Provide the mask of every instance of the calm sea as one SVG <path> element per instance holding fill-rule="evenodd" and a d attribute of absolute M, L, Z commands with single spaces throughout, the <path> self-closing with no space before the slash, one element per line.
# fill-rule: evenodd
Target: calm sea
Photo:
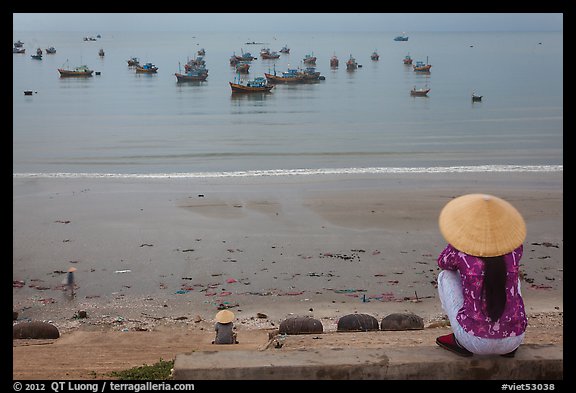
<path fill-rule="evenodd" d="M 394 33 L 249 33 L 15 32 L 12 41 L 23 40 L 26 54 L 13 54 L 13 172 L 15 176 L 86 176 L 211 176 L 333 172 L 550 170 L 561 171 L 563 163 L 563 34 L 546 32 L 466 33 L 411 33 L 408 42 L 393 41 Z M 262 76 L 264 72 L 300 67 L 305 54 L 317 56 L 317 68 L 326 80 L 304 85 L 277 85 L 270 94 L 233 95 L 228 83 L 237 76 L 228 58 L 247 51 L 259 59 L 253 61 L 247 78 Z M 198 83 L 178 83 L 174 74 L 203 47 L 206 52 L 207 81 Z M 101 73 L 90 78 L 60 78 L 57 69 L 67 62 L 72 66 L 84 64 Z M 160 67 L 156 75 L 140 75 L 126 64 L 131 56 Z M 405 55 L 433 64 L 430 74 L 418 74 L 401 61 Z M 276 60 L 262 60 L 258 53 L 265 47 L 277 52 L 286 44 L 292 51 Z M 58 53 L 44 55 L 42 61 L 31 59 L 32 52 L 54 46 Z M 411 87 L 430 87 L 429 97 L 411 97 L 409 93 Z M 352 55 L 362 67 L 347 72 L 345 62 Z M 340 60 L 339 68 L 331 69 L 328 62 L 334 53 Z M 472 90 L 483 97 L 482 102 L 471 102 Z M 369 59 L 373 51 L 380 53 L 379 62 Z M 101 35 L 96 41 L 83 41 L 83 37 Z M 105 57 L 98 56 L 99 48 L 105 49 Z M 24 95 L 25 90 L 34 90 L 33 96 Z"/>

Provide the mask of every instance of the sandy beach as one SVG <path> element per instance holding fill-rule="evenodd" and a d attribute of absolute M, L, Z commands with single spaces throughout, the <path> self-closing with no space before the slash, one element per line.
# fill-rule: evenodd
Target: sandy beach
<path fill-rule="evenodd" d="M 177 325 L 179 329 L 205 323 L 207 330 L 219 308 L 230 308 L 236 315 L 240 330 L 273 330 L 286 317 L 307 315 L 322 319 L 326 332 L 335 331 L 338 317 L 354 312 L 368 313 L 380 319 L 392 312 L 413 312 L 423 317 L 428 325 L 444 318 L 434 283 L 439 271 L 435 260 L 445 244 L 438 230 L 437 217 L 442 207 L 453 197 L 472 192 L 495 194 L 513 203 L 524 216 L 528 231 L 522 263 L 522 290 L 529 315 L 563 314 L 563 172 L 537 173 L 469 173 L 279 176 L 224 178 L 65 178 L 13 178 L 13 310 L 19 313 L 18 320 L 44 320 L 53 322 L 64 334 L 78 330 L 137 331 L 163 331 Z M 69 266 L 76 267 L 77 290 L 74 299 L 64 294 L 61 283 Z M 79 309 L 87 312 L 87 319 L 76 318 Z M 558 341 L 558 328 L 549 339 Z"/>

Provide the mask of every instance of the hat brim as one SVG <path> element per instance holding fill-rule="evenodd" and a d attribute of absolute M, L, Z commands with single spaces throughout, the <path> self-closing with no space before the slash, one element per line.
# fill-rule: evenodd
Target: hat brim
<path fill-rule="evenodd" d="M 68 272 L 73 272 L 77 271 L 77 268 L 73 267 L 70 267 L 68 270 Z"/>
<path fill-rule="evenodd" d="M 439 228 L 446 241 L 458 250 L 473 256 L 488 257 L 504 255 L 514 250 L 524 242 L 526 235 L 526 227 L 523 217 L 509 202 L 495 196 L 486 194 L 468 194 L 456 198 L 447 203 L 442 210 L 439 217 Z"/>

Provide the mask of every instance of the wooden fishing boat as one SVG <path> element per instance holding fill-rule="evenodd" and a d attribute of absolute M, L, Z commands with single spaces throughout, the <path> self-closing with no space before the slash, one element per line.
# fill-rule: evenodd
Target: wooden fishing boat
<path fill-rule="evenodd" d="M 153 73 L 157 73 L 158 67 L 157 67 L 152 63 L 148 62 L 141 66 L 139 65 L 136 66 L 136 73 L 146 73 L 150 74 Z"/>
<path fill-rule="evenodd" d="M 23 46 L 24 42 L 23 42 L 19 40 L 15 42 L 14 43 L 14 47 L 15 47 L 19 48 Z"/>
<path fill-rule="evenodd" d="M 42 54 L 35 54 L 31 55 L 32 58 L 38 60 L 42 60 Z"/>
<path fill-rule="evenodd" d="M 200 81 L 204 81 L 206 80 L 208 75 L 207 70 L 206 72 L 202 72 L 198 70 L 192 70 L 185 73 L 186 74 L 174 73 L 177 78 L 177 82 L 187 82 Z"/>
<path fill-rule="evenodd" d="M 310 54 L 306 54 L 303 60 L 304 65 L 305 64 L 311 65 L 315 65 L 316 63 L 317 58 L 314 56 Z"/>
<path fill-rule="evenodd" d="M 137 66 L 141 63 L 139 63 L 139 59 L 137 57 L 133 57 L 127 60 L 128 66 Z"/>
<path fill-rule="evenodd" d="M 262 77 L 258 77 L 254 79 L 246 82 L 247 83 L 242 83 L 239 79 L 234 82 L 229 82 L 231 88 L 233 93 L 257 93 L 268 92 L 274 88 L 274 84 L 269 84 L 266 78 Z"/>
<path fill-rule="evenodd" d="M 241 61 L 242 62 L 238 62 L 235 67 L 237 73 L 245 73 L 243 74 L 249 73 L 250 64 L 249 62 Z"/>
<path fill-rule="evenodd" d="M 411 58 L 409 54 L 404 57 L 403 62 L 406 65 L 411 65 L 413 63 L 413 59 Z"/>
<path fill-rule="evenodd" d="M 330 62 L 330 67 L 333 68 L 337 68 L 339 64 L 339 60 L 337 56 L 335 54 L 331 57 Z"/>
<path fill-rule="evenodd" d="M 357 69 L 358 65 L 355 59 L 351 54 L 350 57 L 346 63 L 347 70 L 353 70 Z"/>
<path fill-rule="evenodd" d="M 407 33 L 402 33 L 404 34 L 395 37 L 394 40 L 395 41 L 408 41 L 409 37 L 405 34 Z"/>
<path fill-rule="evenodd" d="M 80 66 L 72 68 L 59 68 L 58 70 L 60 74 L 61 77 L 91 77 L 94 71 L 90 69 L 87 65 L 80 65 Z"/>
<path fill-rule="evenodd" d="M 427 96 L 427 95 L 430 90 L 429 88 L 424 88 L 416 89 L 415 85 L 414 88 L 410 91 L 410 95 L 413 96 Z"/>
<path fill-rule="evenodd" d="M 105 53 L 103 49 L 101 48 L 99 51 L 99 55 L 100 57 L 104 57 L 105 55 Z"/>
<path fill-rule="evenodd" d="M 15 47 L 13 49 L 13 53 L 21 54 L 25 53 L 25 48 Z"/>
<path fill-rule="evenodd" d="M 272 52 L 268 49 L 261 51 L 260 55 L 262 59 L 276 59 L 280 57 L 280 56 L 277 52 L 273 51 Z"/>
<path fill-rule="evenodd" d="M 286 45 L 282 47 L 279 52 L 281 53 L 288 54 L 290 53 L 290 48 L 286 47 L 288 46 Z"/>
<path fill-rule="evenodd" d="M 475 94 L 475 92 L 473 92 L 472 95 L 472 102 L 478 102 L 482 101 L 482 96 Z"/>
<path fill-rule="evenodd" d="M 320 74 L 320 72 L 316 71 L 315 67 L 307 67 L 303 70 L 299 69 L 289 69 L 285 71 L 280 75 L 277 75 L 275 69 L 273 74 L 265 73 L 265 76 L 268 81 L 274 84 L 281 83 L 303 83 L 312 82 L 325 79 Z"/>
<path fill-rule="evenodd" d="M 433 67 L 427 62 L 425 63 L 421 61 L 417 61 L 416 64 L 413 65 L 413 70 L 417 72 L 430 72 L 430 68 Z"/>
<path fill-rule="evenodd" d="M 371 60 L 378 61 L 379 59 L 379 55 L 375 50 L 371 55 Z"/>
<path fill-rule="evenodd" d="M 54 54 L 56 53 L 56 49 L 55 48 L 51 46 L 52 47 L 50 47 L 46 49 L 45 48 L 46 54 Z"/>

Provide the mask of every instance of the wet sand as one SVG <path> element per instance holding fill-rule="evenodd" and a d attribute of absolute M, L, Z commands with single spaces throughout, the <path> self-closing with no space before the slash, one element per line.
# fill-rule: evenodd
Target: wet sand
<path fill-rule="evenodd" d="M 431 174 L 327 175 L 194 179 L 79 179 L 13 178 L 13 308 L 22 320 L 51 320 L 63 331 L 105 325 L 117 330 L 152 329 L 160 323 L 210 321 L 219 308 L 231 308 L 244 328 L 271 328 L 290 315 L 309 315 L 324 320 L 326 330 L 334 330 L 337 317 L 356 311 L 372 314 L 379 319 L 392 312 L 413 311 L 429 322 L 443 318 L 435 284 L 438 271 L 435 259 L 445 245 L 436 225 L 439 211 L 451 198 L 470 192 L 490 193 L 507 199 L 524 215 L 528 231 L 522 263 L 524 300 L 529 313 L 563 312 L 563 173 L 471 173 L 463 174 Z M 71 266 L 76 267 L 77 292 L 72 299 L 61 290 L 64 272 Z M 86 310 L 89 318 L 83 320 L 74 317 L 79 310 Z"/>

